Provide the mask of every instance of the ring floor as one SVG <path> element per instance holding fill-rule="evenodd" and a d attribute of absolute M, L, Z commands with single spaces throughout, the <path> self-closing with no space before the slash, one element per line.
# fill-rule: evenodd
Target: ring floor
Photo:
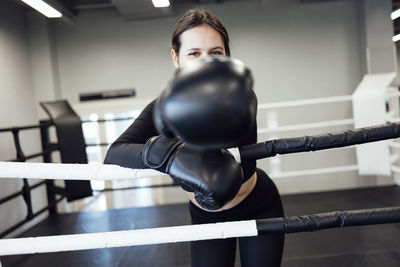
<path fill-rule="evenodd" d="M 321 267 L 361 266 L 365 267 L 380 266 L 400 266 L 400 224 L 380 225 L 323 230 L 314 232 L 290 234 L 286 236 L 282 267 Z M 94 211 L 60 214 L 53 218 L 48 218 L 24 233 L 19 237 L 84 233 L 123 230 L 182 225 L 190 224 L 187 203 L 167 205 Z M 59 267 L 116 266 L 120 267 L 129 266 L 158 266 L 166 267 L 173 266 L 190 266 L 189 243 L 184 243 L 90 250 L 83 251 L 0 257 L 3 267 L 20 267 L 55 266 Z M 390 186 L 383 187 L 333 191 L 329 192 L 288 195 L 282 197 L 286 216 L 301 215 L 339 210 L 374 208 L 395 206 L 400 204 L 400 187 Z M 237 252 L 235 267 L 240 265 L 240 260 Z"/>

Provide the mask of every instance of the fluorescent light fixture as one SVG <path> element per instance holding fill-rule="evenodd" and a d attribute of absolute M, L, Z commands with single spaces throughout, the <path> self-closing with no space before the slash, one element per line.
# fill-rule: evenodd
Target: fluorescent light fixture
<path fill-rule="evenodd" d="M 153 2 L 154 7 L 158 8 L 165 7 L 169 7 L 170 5 L 170 4 L 169 0 L 152 0 L 152 4 Z"/>
<path fill-rule="evenodd" d="M 391 13 L 391 19 L 394 20 L 400 17 L 400 9 L 397 9 L 397 10 Z"/>
<path fill-rule="evenodd" d="M 49 18 L 57 18 L 62 17 L 62 14 L 54 8 L 49 5 L 43 1 L 41 0 L 20 0 L 30 6 L 44 15 Z"/>
<path fill-rule="evenodd" d="M 392 42 L 396 42 L 400 40 L 400 34 L 396 34 L 398 35 L 393 36 L 392 40 L 394 41 Z"/>

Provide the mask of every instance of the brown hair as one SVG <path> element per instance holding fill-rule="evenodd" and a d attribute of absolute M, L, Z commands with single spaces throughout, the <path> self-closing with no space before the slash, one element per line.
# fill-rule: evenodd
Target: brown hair
<path fill-rule="evenodd" d="M 223 41 L 224 45 L 225 52 L 227 56 L 230 56 L 229 37 L 226 29 L 220 20 L 209 11 L 194 9 L 189 9 L 183 16 L 177 24 L 174 31 L 172 35 L 172 50 L 173 48 L 178 55 L 181 46 L 180 37 L 182 33 L 190 29 L 203 24 L 207 25 L 219 32 Z"/>

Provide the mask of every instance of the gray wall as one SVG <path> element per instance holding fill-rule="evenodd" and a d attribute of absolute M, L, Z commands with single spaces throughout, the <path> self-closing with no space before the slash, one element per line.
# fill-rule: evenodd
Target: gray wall
<path fill-rule="evenodd" d="M 284 1 L 267 4 L 243 1 L 216 5 L 207 5 L 206 8 L 212 10 L 226 25 L 231 35 L 233 55 L 245 61 L 253 70 L 256 83 L 256 91 L 261 103 L 351 93 L 361 78 L 359 49 L 358 17 L 355 1 L 338 1 L 319 4 L 300 4 L 295 1 Z M 76 103 L 80 92 L 117 88 L 134 87 L 138 89 L 138 97 L 142 98 L 155 97 L 171 75 L 173 69 L 169 55 L 170 36 L 174 26 L 182 12 L 178 13 L 175 17 L 151 20 L 133 21 L 124 21 L 111 9 L 101 11 L 82 12 L 74 25 L 57 23 L 55 33 L 61 88 L 63 97 L 67 97 L 71 102 Z"/>
<path fill-rule="evenodd" d="M 296 1 L 282 1 L 263 4 L 245 1 L 204 6 L 216 14 L 226 25 L 231 35 L 233 56 L 240 58 L 248 64 L 253 71 L 255 79 L 255 90 L 261 103 L 351 94 L 364 74 L 360 63 L 365 56 L 365 49 L 360 48 L 362 30 L 359 19 L 362 12 L 358 9 L 356 1 L 339 1 L 310 4 L 301 4 Z M 137 89 L 138 98 L 155 98 L 174 70 L 169 54 L 170 35 L 175 24 L 186 8 L 182 9 L 175 17 L 152 20 L 124 21 L 112 10 L 81 12 L 75 24 L 56 23 L 55 28 L 55 38 L 62 96 L 74 104 L 78 102 L 80 92 L 87 92 L 107 89 L 133 87 Z M 292 112 L 279 114 L 280 124 L 298 123 L 335 118 L 343 118 L 351 116 L 351 107 L 338 108 L 329 106 L 322 110 L 303 110 L 294 117 Z M 261 123 L 265 120 L 260 118 Z"/>
<path fill-rule="evenodd" d="M 32 88 L 29 54 L 27 35 L 27 25 L 23 11 L 12 1 L 5 0 L 0 2 L 0 99 L 1 114 L 0 117 L 0 128 L 31 124 L 37 124 L 36 105 Z M 10 226 L 24 219 L 26 215 L 26 208 L 21 196 L 0 207 L 0 231 L 3 231 Z M 20 136 L 23 149 L 26 154 L 40 151 L 38 130 L 31 130 L 33 131 L 22 132 Z M 16 157 L 12 136 L 10 133 L 0 133 L 0 160 L 8 160 Z M 22 180 L 7 180 L 0 180 L 0 198 L 4 197 L 22 189 Z M 32 201 L 33 200 L 34 211 L 41 209 L 45 202 L 44 193 L 42 189 L 38 189 L 33 191 Z M 28 182 L 32 184 L 33 180 Z"/>
<path fill-rule="evenodd" d="M 173 69 L 169 57 L 169 40 L 172 27 L 176 21 L 176 18 L 157 20 L 149 20 L 130 22 L 123 21 L 113 10 L 105 10 L 101 11 L 91 11 L 81 13 L 75 24 L 71 25 L 60 23 L 56 24 L 55 36 L 57 51 L 57 60 L 59 64 L 61 95 L 74 104 L 78 101 L 80 92 L 85 92 L 133 87 L 137 89 L 138 98 L 155 97 L 170 76 Z"/>
<path fill-rule="evenodd" d="M 28 28 L 27 36 L 28 38 L 28 44 L 30 59 L 30 69 L 32 73 L 32 90 L 35 97 L 35 103 L 42 101 L 49 101 L 62 98 L 59 88 L 58 73 L 53 37 L 52 26 L 51 22 L 38 12 L 28 12 L 26 13 Z M 35 109 L 40 118 L 47 118 L 42 108 L 37 104 Z"/>

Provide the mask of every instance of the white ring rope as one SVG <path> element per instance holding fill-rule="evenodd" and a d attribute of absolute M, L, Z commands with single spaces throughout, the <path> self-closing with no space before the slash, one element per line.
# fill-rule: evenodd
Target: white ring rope
<path fill-rule="evenodd" d="M 52 163 L 38 163 L 16 162 L 0 162 L 0 178 L 16 178 L 39 179 L 47 179 L 54 180 L 58 179 L 65 180 L 114 180 L 135 179 L 146 178 L 156 176 L 164 175 L 166 174 L 150 169 L 136 169 L 126 168 L 115 165 L 102 164 L 98 163 L 84 164 Z M 238 148 L 229 149 L 236 161 L 240 163 L 240 153 Z"/>
<path fill-rule="evenodd" d="M 222 239 L 234 237 L 245 237 L 258 235 L 257 225 L 255 220 L 249 220 L 247 221 L 223 222 L 224 223 L 207 224 L 191 225 L 167 227 L 144 229 L 121 231 L 81 234 L 21 238 L 9 239 L 0 239 L 0 256 L 10 255 L 42 253 L 93 249 L 132 246 L 182 242 L 215 239 Z"/>
<path fill-rule="evenodd" d="M 135 169 L 125 168 L 115 165 L 109 165 L 96 163 L 90 164 L 41 163 L 11 162 L 0 162 L 0 178 L 16 178 L 39 179 L 49 179 L 53 180 L 57 179 L 68 180 L 111 180 L 134 179 L 145 178 L 155 176 L 166 175 L 162 173 L 151 169 Z"/>

